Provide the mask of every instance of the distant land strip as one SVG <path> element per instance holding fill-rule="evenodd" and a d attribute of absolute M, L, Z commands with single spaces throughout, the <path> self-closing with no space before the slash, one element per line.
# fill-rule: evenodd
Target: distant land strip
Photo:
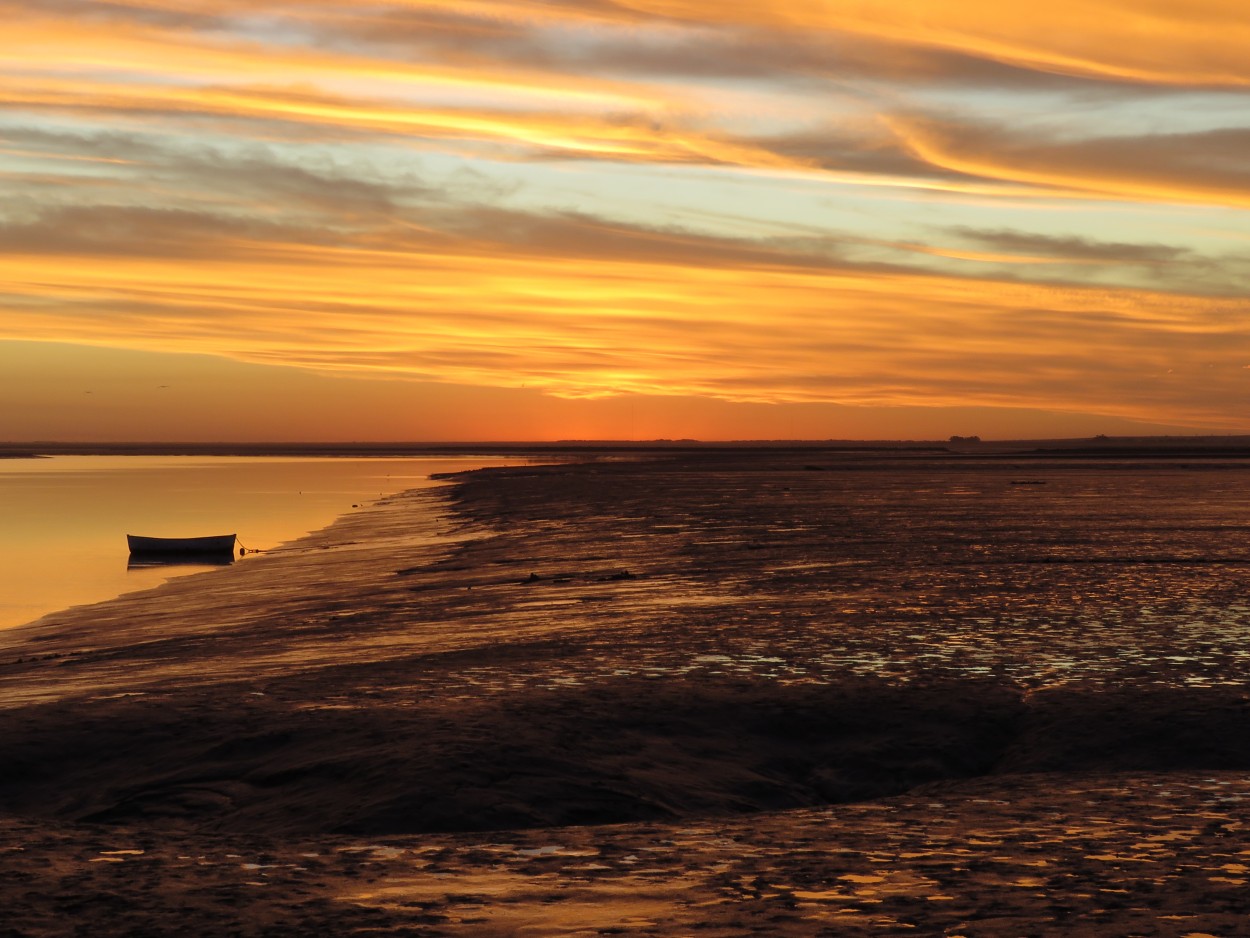
<path fill-rule="evenodd" d="M 769 440 L 711 441 L 661 439 L 642 441 L 596 440 L 424 442 L 111 442 L 21 441 L 0 442 L 0 458 L 27 458 L 63 455 L 389 457 L 454 456 L 564 456 L 583 459 L 606 455 L 709 454 L 757 453 L 763 450 L 781 453 L 795 452 L 849 456 L 859 453 L 881 456 L 889 454 L 969 458 L 1011 457 L 1114 458 L 1250 458 L 1250 435 L 1228 436 L 1101 437 L 1080 439 L 983 441 L 974 437 L 954 437 L 946 441 Z"/>

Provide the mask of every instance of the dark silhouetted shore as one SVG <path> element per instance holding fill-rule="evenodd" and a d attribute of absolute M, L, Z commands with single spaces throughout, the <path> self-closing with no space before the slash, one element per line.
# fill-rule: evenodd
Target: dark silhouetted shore
<path fill-rule="evenodd" d="M 1143 466 L 1136 451 L 1109 459 L 1019 456 L 970 461 L 948 453 L 693 451 L 471 472 L 446 489 L 405 493 L 351 515 L 284 551 L 0 634 L 0 935 L 485 935 L 1200 935 L 1234 935 L 1244 923 L 1250 852 L 1242 806 L 1250 794 L 1250 619 L 1247 461 L 1226 456 Z"/>

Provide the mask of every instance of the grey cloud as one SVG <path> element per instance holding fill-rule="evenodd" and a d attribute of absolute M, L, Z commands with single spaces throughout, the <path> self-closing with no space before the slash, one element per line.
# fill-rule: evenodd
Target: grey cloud
<path fill-rule="evenodd" d="M 775 135 L 751 142 L 761 146 L 773 153 L 805 161 L 826 170 L 903 177 L 938 179 L 969 178 L 965 174 L 932 165 L 905 150 L 895 140 L 882 138 L 869 140 L 844 133 L 835 128 L 823 128 L 781 135 Z"/>
<path fill-rule="evenodd" d="M 1056 185 L 1068 184 L 1097 193 L 1101 189 L 1110 194 L 1122 192 L 1121 183 L 1161 189 L 1163 198 L 1171 188 L 1179 201 L 1205 193 L 1215 202 L 1221 191 L 1241 199 L 1250 198 L 1250 127 L 1232 127 L 1189 133 L 1160 133 L 1061 139 L 1048 131 L 1012 130 L 964 120 L 924 117 L 915 122 L 919 127 L 937 134 L 950 152 L 984 161 L 1002 168 L 1005 174 L 1041 172 L 1054 179 Z"/>
<path fill-rule="evenodd" d="M 89 205 L 58 207 L 46 210 L 34 219 L 0 223 L 0 251 L 55 255 L 164 257 L 171 258 L 220 257 L 226 240 L 277 241 L 296 236 L 305 241 L 309 239 L 308 231 L 246 218 L 181 209 Z"/>
<path fill-rule="evenodd" d="M 168 28 L 208 30 L 226 25 L 227 20 L 216 12 L 192 10 L 185 5 L 150 3 L 130 3 L 123 0 L 38 0 L 38 11 L 45 16 L 51 14 L 86 22 L 131 22 Z M 16 16 L 28 14 L 31 3 L 0 0 L 0 16 Z"/>
<path fill-rule="evenodd" d="M 384 178 L 359 161 L 349 166 L 326 157 L 286 158 L 261 144 L 251 144 L 228 151 L 213 146 L 189 147 L 137 134 L 113 133 L 64 133 L 30 127 L 7 130 L 5 136 L 10 145 L 25 146 L 32 150 L 126 162 L 112 170 L 119 175 L 141 178 L 147 189 L 162 182 L 176 189 L 187 202 L 210 196 L 216 201 L 239 206 L 242 215 L 249 206 L 257 209 L 278 208 L 288 217 L 292 212 L 314 213 L 327 223 L 350 223 L 369 218 L 393 216 L 406 205 L 429 195 L 430 190 L 415 172 L 390 172 Z M 56 201 L 54 190 L 38 201 L 45 206 Z"/>
<path fill-rule="evenodd" d="M 955 227 L 948 230 L 966 240 L 991 249 L 1084 262 L 1091 261 L 1114 264 L 1170 264 L 1185 259 L 1192 259 L 1192 251 L 1186 248 L 1160 244 L 1126 243 L 1102 241 L 1074 236 L 1055 236 L 1004 229 L 979 229 L 967 227 Z"/>

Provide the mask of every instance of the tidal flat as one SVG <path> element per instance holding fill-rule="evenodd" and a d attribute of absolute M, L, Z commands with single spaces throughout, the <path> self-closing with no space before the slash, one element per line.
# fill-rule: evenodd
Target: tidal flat
<path fill-rule="evenodd" d="M 391 496 L 275 553 L 0 633 L 0 936 L 274 935 L 1238 935 L 1250 910 L 1250 599 L 1250 460 L 1038 455 L 761 451 L 610 457 L 458 474 L 446 486 Z"/>

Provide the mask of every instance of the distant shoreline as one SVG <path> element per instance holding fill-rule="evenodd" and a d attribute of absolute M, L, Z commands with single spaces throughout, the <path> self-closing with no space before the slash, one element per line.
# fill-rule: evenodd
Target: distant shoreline
<path fill-rule="evenodd" d="M 611 440 L 570 440 L 546 442 L 355 442 L 351 443 L 161 442 L 118 442 L 100 443 L 37 441 L 0 443 L 0 458 L 36 458 L 54 456 L 262 456 L 333 457 L 530 456 L 580 459 L 664 455 L 722 455 L 766 452 L 841 455 L 869 453 L 875 456 L 975 458 L 1015 457 L 1110 458 L 1250 458 L 1250 435 L 1211 435 L 1207 436 L 1159 436 L 1016 440 L 981 440 L 974 437 L 955 437 L 942 441 L 890 440 L 863 441 L 847 440 L 705 441 L 686 440 L 615 441 Z"/>

